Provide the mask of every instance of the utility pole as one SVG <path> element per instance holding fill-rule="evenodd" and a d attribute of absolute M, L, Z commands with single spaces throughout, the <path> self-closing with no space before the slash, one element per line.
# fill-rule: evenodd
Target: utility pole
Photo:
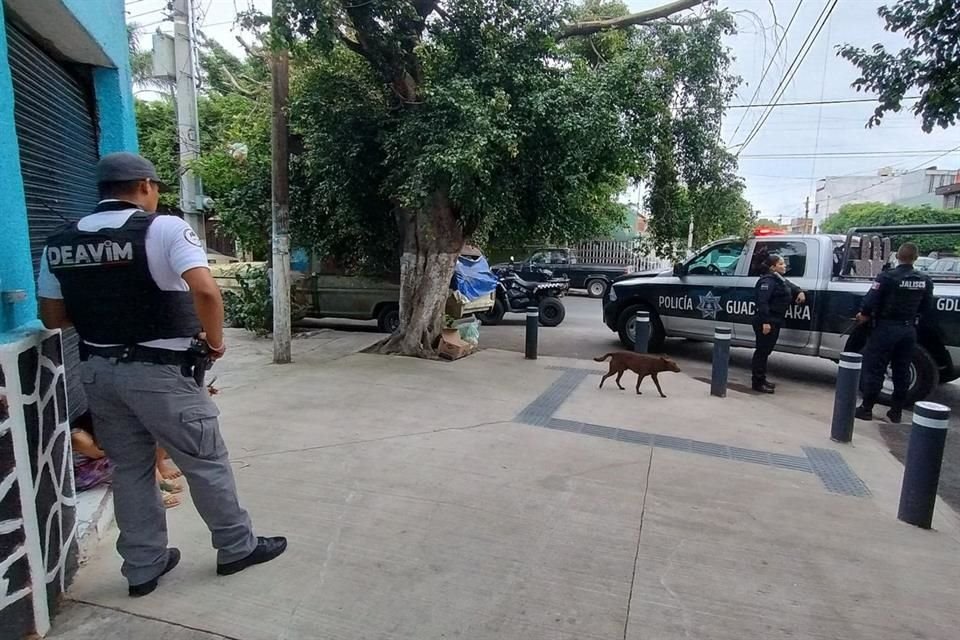
<path fill-rule="evenodd" d="M 812 225 L 810 224 L 809 211 L 810 199 L 809 195 L 805 198 L 804 213 L 804 218 L 803 233 L 812 233 Z"/>
<path fill-rule="evenodd" d="M 198 178 L 190 167 L 199 157 L 199 133 L 195 69 L 192 0 L 173 0 L 174 34 L 174 49 L 176 89 L 177 126 L 180 155 L 180 207 L 186 221 L 199 237 L 205 249 L 206 241 L 204 217 L 199 199 L 202 193 Z"/>
<path fill-rule="evenodd" d="M 289 53 L 286 43 L 275 42 L 272 54 L 272 92 L 273 98 L 272 137 L 272 268 L 273 336 L 274 364 L 291 363 L 290 253 L 289 222 L 289 172 L 287 107 L 289 91 Z M 275 21 L 284 19 L 279 0 L 273 0 L 273 17 Z"/>

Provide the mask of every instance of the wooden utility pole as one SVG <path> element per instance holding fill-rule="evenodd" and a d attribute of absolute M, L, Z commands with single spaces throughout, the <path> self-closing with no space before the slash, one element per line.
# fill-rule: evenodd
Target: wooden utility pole
<path fill-rule="evenodd" d="M 273 116 L 272 123 L 272 277 L 273 321 L 273 362 L 279 364 L 291 362 L 290 248 L 289 227 L 289 173 L 287 108 L 289 91 L 289 52 L 284 43 L 272 53 Z M 274 19 L 279 20 L 278 1 L 274 0 Z"/>

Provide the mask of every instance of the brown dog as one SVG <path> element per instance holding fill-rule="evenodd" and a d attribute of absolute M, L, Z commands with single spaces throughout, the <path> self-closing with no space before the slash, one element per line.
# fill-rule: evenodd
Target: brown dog
<path fill-rule="evenodd" d="M 651 376 L 661 397 L 666 398 L 660 386 L 657 375 L 662 371 L 680 372 L 681 370 L 675 361 L 667 357 L 621 351 L 607 354 L 593 359 L 598 362 L 602 362 L 610 358 L 609 372 L 602 377 L 599 388 L 602 388 L 604 381 L 616 373 L 617 377 L 615 381 L 620 390 L 625 390 L 620 381 L 623 374 L 628 369 L 638 374 L 638 378 L 636 386 L 636 393 L 641 395 L 640 386 L 641 382 L 647 375 Z"/>

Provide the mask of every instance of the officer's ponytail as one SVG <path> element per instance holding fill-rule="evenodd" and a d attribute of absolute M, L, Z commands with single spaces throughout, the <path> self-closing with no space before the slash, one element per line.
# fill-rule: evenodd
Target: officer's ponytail
<path fill-rule="evenodd" d="M 770 254 L 763 260 L 762 265 L 763 269 L 762 270 L 763 273 L 768 273 L 772 272 L 773 267 L 779 263 L 782 259 L 780 255 L 776 254 Z"/>

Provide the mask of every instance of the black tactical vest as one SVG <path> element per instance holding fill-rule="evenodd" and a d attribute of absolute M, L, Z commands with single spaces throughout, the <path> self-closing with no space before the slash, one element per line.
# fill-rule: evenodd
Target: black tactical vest
<path fill-rule="evenodd" d="M 902 265 L 885 273 L 890 281 L 887 295 L 880 302 L 877 318 L 881 320 L 912 322 L 916 320 L 930 280 L 926 275 L 906 265 Z"/>
<path fill-rule="evenodd" d="M 164 338 L 193 337 L 202 330 L 189 292 L 161 291 L 150 274 L 146 251 L 146 233 L 156 216 L 139 211 L 132 215 L 122 227 L 87 232 L 79 230 L 77 222 L 71 223 L 49 237 L 46 248 L 47 265 L 60 283 L 67 314 L 82 339 L 88 343 L 129 345 Z M 96 212 L 135 208 L 127 203 L 112 202 L 102 204 Z"/>

